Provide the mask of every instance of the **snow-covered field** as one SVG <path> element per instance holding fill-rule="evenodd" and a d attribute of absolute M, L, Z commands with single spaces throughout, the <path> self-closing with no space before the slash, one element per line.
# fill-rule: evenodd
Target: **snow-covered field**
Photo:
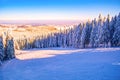
<path fill-rule="evenodd" d="M 16 59 L 13 59 L 9 61 L 4 62 L 2 66 L 0 68 L 0 80 L 120 80 L 120 48 L 106 48 L 88 49 L 80 49 L 62 48 L 47 48 L 45 49 L 37 49 L 20 51 L 16 51 Z"/>

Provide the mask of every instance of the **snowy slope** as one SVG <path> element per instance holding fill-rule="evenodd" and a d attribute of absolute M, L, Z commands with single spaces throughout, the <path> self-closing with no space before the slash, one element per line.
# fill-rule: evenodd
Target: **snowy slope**
<path fill-rule="evenodd" d="M 65 48 L 67 49 L 59 48 L 48 48 L 46 49 L 37 49 L 20 51 L 16 51 L 17 55 L 16 54 L 17 59 L 9 60 L 11 61 L 4 62 L 3 66 L 0 67 L 0 80 L 120 80 L 120 48 L 106 48 L 88 49 L 75 49 Z"/>

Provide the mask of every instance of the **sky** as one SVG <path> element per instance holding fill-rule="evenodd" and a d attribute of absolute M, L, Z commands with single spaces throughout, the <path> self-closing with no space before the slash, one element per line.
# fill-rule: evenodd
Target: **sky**
<path fill-rule="evenodd" d="M 97 18 L 100 12 L 103 16 L 107 16 L 107 14 L 110 14 L 112 16 L 117 15 L 120 11 L 120 0 L 0 0 L 0 20 L 83 20 L 92 19 Z"/>

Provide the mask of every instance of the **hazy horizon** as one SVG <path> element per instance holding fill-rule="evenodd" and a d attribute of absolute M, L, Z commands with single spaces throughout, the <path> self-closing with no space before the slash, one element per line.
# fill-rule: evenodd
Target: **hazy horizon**
<path fill-rule="evenodd" d="M 70 0 L 0 0 L 0 20 L 32 20 L 83 20 L 92 19 L 97 18 L 100 12 L 103 16 L 107 16 L 107 14 L 110 14 L 112 16 L 117 15 L 120 11 L 120 4 L 119 6 L 120 0 L 88 0 Z"/>
<path fill-rule="evenodd" d="M 0 20 L 0 24 L 21 24 L 34 25 L 34 24 L 37 25 L 70 25 L 82 23 L 84 21 L 78 20 Z"/>

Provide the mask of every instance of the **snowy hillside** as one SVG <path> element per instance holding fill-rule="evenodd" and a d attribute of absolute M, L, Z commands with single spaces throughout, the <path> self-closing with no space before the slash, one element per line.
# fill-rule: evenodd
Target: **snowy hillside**
<path fill-rule="evenodd" d="M 0 68 L 0 80 L 120 80 L 120 48 L 105 48 L 87 49 L 80 49 L 62 48 L 47 48 L 43 49 L 35 49 L 20 51 L 16 51 L 16 56 L 17 58 L 3 63 L 3 64 Z"/>

